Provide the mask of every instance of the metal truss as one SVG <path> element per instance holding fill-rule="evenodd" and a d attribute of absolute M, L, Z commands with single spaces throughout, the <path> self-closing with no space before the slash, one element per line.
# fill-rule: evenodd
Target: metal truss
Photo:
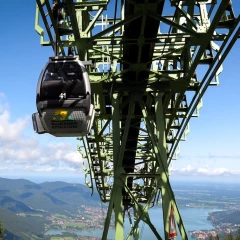
<path fill-rule="evenodd" d="M 148 213 L 148 209 L 162 202 L 164 225 L 164 239 L 168 239 L 170 209 L 173 205 L 175 219 L 182 239 L 188 239 L 187 234 L 176 203 L 169 179 L 169 166 L 172 160 L 177 158 L 179 151 L 179 142 L 185 140 L 190 130 L 189 125 L 190 118 L 199 116 L 199 111 L 203 104 L 202 97 L 208 87 L 218 85 L 223 62 L 236 41 L 240 34 L 240 17 L 235 15 L 230 1 L 202 0 L 185 1 L 173 0 L 168 1 L 160 0 L 138 0 L 112 1 L 108 0 L 94 1 L 83 1 L 63 0 L 59 9 L 62 17 L 61 21 L 57 19 L 52 8 L 47 0 L 37 0 L 37 6 L 35 27 L 40 36 L 42 46 L 51 46 L 62 55 L 76 54 L 80 56 L 81 60 L 91 60 L 92 64 L 88 68 L 96 114 L 91 134 L 80 140 L 79 151 L 88 162 L 88 167 L 84 169 L 86 177 L 86 184 L 93 190 L 95 186 L 103 202 L 109 202 L 108 212 L 105 223 L 102 239 L 106 239 L 113 210 L 115 214 L 115 239 L 140 239 L 139 222 L 142 221 L 149 225 L 157 239 L 162 239 L 154 226 Z M 124 230 L 123 225 L 127 213 L 133 230 L 124 237 Z M 164 4 L 170 4 L 171 15 L 163 15 Z M 208 69 L 200 78 L 201 65 Z M 110 8 L 110 13 L 105 11 Z"/>

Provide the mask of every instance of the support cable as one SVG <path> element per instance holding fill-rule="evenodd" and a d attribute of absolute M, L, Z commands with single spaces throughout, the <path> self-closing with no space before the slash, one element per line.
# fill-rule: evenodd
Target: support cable
<path fill-rule="evenodd" d="M 143 239 L 142 238 L 145 225 L 145 222 L 143 222 L 140 233 L 139 240 Z"/>
<path fill-rule="evenodd" d="M 114 16 L 114 20 L 113 25 L 117 24 L 116 23 L 117 11 L 118 4 L 118 0 L 115 0 L 115 5 Z M 114 28 L 112 38 L 112 42 L 111 46 L 112 50 L 111 49 L 112 54 L 111 55 L 113 56 L 113 40 L 115 36 L 115 30 Z M 109 72 L 111 72 L 111 66 L 113 57 L 112 56 L 110 60 L 110 63 Z"/>
<path fill-rule="evenodd" d="M 172 25 L 171 25 L 168 31 L 168 34 L 164 44 L 164 47 L 163 47 L 161 55 L 163 55 L 167 42 L 168 41 L 166 40 L 170 38 L 170 34 L 172 30 Z M 177 15 L 177 8 L 176 8 L 172 21 L 174 22 Z M 180 5 L 180 1 L 177 5 L 178 8 Z M 159 58 L 159 64 L 161 60 Z"/>

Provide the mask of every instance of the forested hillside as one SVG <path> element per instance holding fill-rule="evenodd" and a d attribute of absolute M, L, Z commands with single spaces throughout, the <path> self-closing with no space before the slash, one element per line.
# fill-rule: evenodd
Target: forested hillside
<path fill-rule="evenodd" d="M 47 216 L 51 216 L 53 214 L 59 214 L 70 215 L 75 213 L 80 209 L 82 205 L 95 206 L 100 206 L 100 201 L 98 195 L 91 196 L 91 192 L 85 185 L 77 184 L 72 184 L 61 182 L 46 182 L 41 184 L 37 184 L 30 181 L 21 179 L 15 180 L 0 178 L 0 220 L 5 229 L 5 233 L 7 233 L 7 239 L 30 239 L 34 237 L 36 239 L 42 239 L 45 230 L 45 226 L 51 223 L 47 220 Z"/>

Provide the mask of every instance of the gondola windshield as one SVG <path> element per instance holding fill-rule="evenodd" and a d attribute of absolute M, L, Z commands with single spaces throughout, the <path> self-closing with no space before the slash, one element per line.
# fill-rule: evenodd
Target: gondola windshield
<path fill-rule="evenodd" d="M 81 80 L 82 78 L 82 70 L 80 65 L 76 62 L 72 61 L 73 62 L 57 62 L 49 63 L 46 69 L 43 79 L 43 81 L 52 80 Z"/>

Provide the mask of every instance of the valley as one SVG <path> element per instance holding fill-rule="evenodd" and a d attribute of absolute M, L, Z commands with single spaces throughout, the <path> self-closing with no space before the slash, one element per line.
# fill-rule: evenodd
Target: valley
<path fill-rule="evenodd" d="M 19 240 L 23 239 L 30 240 L 34 239 L 38 240 L 45 239 L 61 239 L 62 236 L 75 239 L 79 239 L 76 233 L 80 231 L 92 231 L 97 230 L 102 231 L 107 211 L 107 205 L 101 203 L 97 193 L 91 196 L 91 192 L 85 185 L 79 184 L 73 184 L 62 182 L 46 182 L 38 184 L 22 179 L 15 180 L 0 178 L 0 213 L 2 224 L 5 227 L 8 240 L 14 239 Z M 183 183 L 175 183 L 175 194 L 179 208 L 192 209 L 215 209 L 221 210 L 220 213 L 216 212 L 209 214 L 208 219 L 213 225 L 213 229 L 220 231 L 224 229 L 224 231 L 235 230 L 237 229 L 229 219 L 237 219 L 233 216 L 239 216 L 240 207 L 239 203 L 240 189 L 238 185 L 193 183 L 187 186 Z M 230 215 L 224 219 L 226 209 Z M 201 231 L 205 229 L 197 229 L 191 231 Z M 161 204 L 160 202 L 158 208 L 161 209 Z M 84 239 L 91 239 L 89 236 Z M 61 231 L 61 236 L 58 235 Z M 113 223 L 111 225 L 113 229 Z"/>

